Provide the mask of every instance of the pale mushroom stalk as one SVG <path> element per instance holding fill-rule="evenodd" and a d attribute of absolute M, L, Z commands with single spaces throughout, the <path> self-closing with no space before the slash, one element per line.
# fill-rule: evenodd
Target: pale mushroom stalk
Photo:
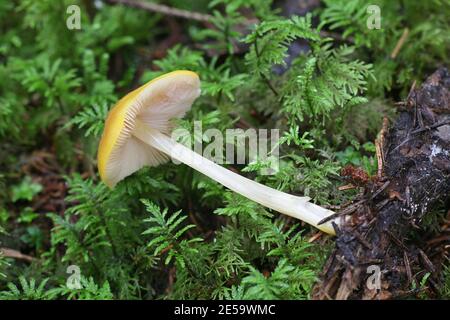
<path fill-rule="evenodd" d="M 200 81 L 197 74 L 190 71 L 181 70 L 166 74 L 151 81 L 128 94 L 119 101 L 109 113 L 99 146 L 98 155 L 98 166 L 101 179 L 111 188 L 126 177 L 145 166 L 156 166 L 167 161 L 171 157 L 185 164 L 202 173 L 235 192 L 264 206 L 306 222 L 329 234 L 335 233 L 330 221 L 319 225 L 320 221 L 330 216 L 333 212 L 309 202 L 309 198 L 291 195 L 253 181 L 220 166 L 172 139 L 169 134 L 173 128 L 171 119 L 180 118 L 190 109 L 193 102 L 200 94 Z"/>
<path fill-rule="evenodd" d="M 150 128 L 141 122 L 136 121 L 134 130 L 132 134 L 140 140 L 145 143 L 200 172 L 221 184 L 231 190 L 266 207 L 308 223 L 329 234 L 334 234 L 334 230 L 330 223 L 325 223 L 318 226 L 319 221 L 332 214 L 333 212 L 309 202 L 309 198 L 296 196 L 271 188 L 235 173 L 219 165 L 177 142 L 170 137 L 156 130 Z"/>

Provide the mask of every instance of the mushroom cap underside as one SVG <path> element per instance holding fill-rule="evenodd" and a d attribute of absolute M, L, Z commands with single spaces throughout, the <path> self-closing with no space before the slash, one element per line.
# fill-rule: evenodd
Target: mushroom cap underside
<path fill-rule="evenodd" d="M 168 73 L 154 79 L 124 96 L 110 111 L 105 122 L 105 127 L 100 142 L 97 156 L 99 173 L 103 182 L 112 188 L 121 180 L 146 165 L 155 166 L 167 161 L 168 157 L 154 148 L 136 138 L 132 134 L 137 120 L 150 127 L 166 134 L 170 134 L 172 127 L 171 119 L 183 117 L 190 108 L 195 99 L 200 95 L 200 80 L 196 73 L 185 70 L 181 70 Z"/>

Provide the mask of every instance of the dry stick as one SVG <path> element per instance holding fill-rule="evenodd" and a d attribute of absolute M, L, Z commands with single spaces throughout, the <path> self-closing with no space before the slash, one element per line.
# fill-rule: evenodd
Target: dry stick
<path fill-rule="evenodd" d="M 160 4 L 137 1 L 138 0 L 105 0 L 105 2 L 112 4 L 119 4 L 140 9 L 147 10 L 145 11 L 155 12 L 172 16 L 204 22 L 210 22 L 213 20 L 214 16 L 186 10 L 179 9 Z M 327 31 L 321 30 L 319 34 L 323 37 L 328 37 L 332 38 L 337 41 L 342 42 L 354 43 L 354 37 L 344 37 L 338 33 Z M 247 20 L 245 24 L 250 25 L 255 23 L 255 20 Z"/>
<path fill-rule="evenodd" d="M 408 249 L 403 242 L 396 237 L 391 231 L 387 230 L 384 231 L 394 242 L 395 243 L 405 252 L 409 251 Z"/>
<path fill-rule="evenodd" d="M 390 59 L 395 59 L 404 43 L 409 33 L 409 29 L 407 28 L 405 28 L 402 35 L 396 45 L 390 56 L 392 58 Z"/>
<path fill-rule="evenodd" d="M 412 283 L 412 272 L 408 256 L 406 251 L 403 251 L 404 255 L 404 263 L 409 284 L 410 283 Z"/>
<path fill-rule="evenodd" d="M 340 216 L 347 215 L 351 214 L 352 213 L 357 210 L 358 207 L 366 201 L 367 200 L 363 199 L 349 206 L 341 211 L 338 212 L 330 215 L 331 216 L 326 217 L 318 222 L 318 225 L 320 225 L 332 220 Z"/>
<path fill-rule="evenodd" d="M 312 243 L 313 242 L 322 236 L 323 232 L 317 232 L 317 233 L 308 239 L 308 243 Z"/>
<path fill-rule="evenodd" d="M 376 139 L 375 142 L 376 151 L 377 163 L 377 167 L 378 167 L 377 171 L 377 175 L 378 179 L 381 179 L 383 175 L 383 163 L 382 148 L 381 141 L 378 139 Z"/>
<path fill-rule="evenodd" d="M 429 130 L 445 125 L 450 124 L 450 120 L 444 120 L 442 121 L 429 126 L 425 126 L 425 127 L 412 131 L 411 134 L 414 134 Z"/>
<path fill-rule="evenodd" d="M 390 183 L 390 181 L 387 181 L 374 193 L 373 194 L 370 198 L 372 200 L 378 196 L 381 192 L 385 190 Z"/>
<path fill-rule="evenodd" d="M 422 128 L 415 130 L 409 133 L 414 134 L 421 133 L 421 132 L 429 130 L 445 125 L 450 124 L 450 120 L 444 120 L 442 121 L 429 126 L 425 126 L 421 125 Z M 395 148 L 393 150 L 395 151 L 406 143 L 413 140 L 414 138 L 415 137 L 410 137 L 412 138 L 406 139 Z"/>
<path fill-rule="evenodd" d="M 353 189 L 357 188 L 356 187 L 356 186 L 352 184 L 346 184 L 348 185 L 339 186 L 338 189 L 339 191 L 343 191 Z"/>
<path fill-rule="evenodd" d="M 113 4 L 119 4 L 141 9 L 145 10 L 159 13 L 178 17 L 188 19 L 204 22 L 210 22 L 213 16 L 206 14 L 199 13 L 175 8 L 160 4 L 152 3 L 148 2 L 144 2 L 133 0 L 106 0 L 106 2 Z"/>
<path fill-rule="evenodd" d="M 26 260 L 24 261 L 30 262 L 34 261 L 36 258 L 33 257 L 22 253 L 16 250 L 8 248 L 3 248 L 0 248 L 0 253 L 5 257 L 17 259 L 22 260 Z"/>
<path fill-rule="evenodd" d="M 432 273 L 436 272 L 436 269 L 433 264 L 423 250 L 419 249 L 418 250 L 418 251 L 424 263 L 426 268 Z"/>
<path fill-rule="evenodd" d="M 352 233 L 355 237 L 366 249 L 371 250 L 372 248 L 371 244 L 357 231 L 355 230 L 353 230 Z"/>
<path fill-rule="evenodd" d="M 416 82 L 418 81 L 414 80 L 409 91 L 408 95 L 406 99 L 406 102 L 409 102 L 410 99 L 415 90 L 416 84 Z"/>
<path fill-rule="evenodd" d="M 388 123 L 388 119 L 389 118 L 385 117 L 383 119 L 383 123 L 382 128 L 379 134 L 379 138 L 375 142 L 378 165 L 377 175 L 378 179 L 382 179 L 383 173 L 383 169 L 385 157 L 384 154 L 384 150 L 383 150 L 385 142 L 384 143 L 385 137 L 385 135 L 387 131 Z"/>

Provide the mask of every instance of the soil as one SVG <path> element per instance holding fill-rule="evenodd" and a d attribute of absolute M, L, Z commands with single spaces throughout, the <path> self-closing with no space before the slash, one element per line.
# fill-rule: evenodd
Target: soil
<path fill-rule="evenodd" d="M 325 265 L 321 278 L 314 291 L 314 299 L 383 299 L 402 298 L 420 290 L 420 282 L 426 277 L 428 287 L 438 287 L 440 263 L 434 263 L 429 256 L 427 243 L 423 233 L 428 218 L 438 218 L 436 207 L 449 209 L 448 197 L 450 193 L 450 73 L 446 68 L 440 68 L 427 79 L 419 89 L 413 87 L 405 102 L 403 102 L 397 119 L 381 138 L 381 152 L 382 170 L 378 176 L 367 181 L 361 194 L 354 202 L 340 213 L 345 221 L 340 226 L 335 225 L 337 235 L 335 248 Z M 441 252 L 441 258 L 448 252 Z M 444 237 L 448 245 L 449 237 Z"/>

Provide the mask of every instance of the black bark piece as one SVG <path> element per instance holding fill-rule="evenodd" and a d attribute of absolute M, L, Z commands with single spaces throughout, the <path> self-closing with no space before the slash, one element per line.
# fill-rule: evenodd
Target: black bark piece
<path fill-rule="evenodd" d="M 346 215 L 346 222 L 339 226 L 335 248 L 325 266 L 321 278 L 314 291 L 314 299 L 388 299 L 412 295 L 412 281 L 416 281 L 415 276 L 429 271 L 431 284 L 435 282 L 436 268 L 423 250 L 425 244 L 418 241 L 414 234 L 420 233 L 420 226 L 424 217 L 432 212 L 433 208 L 447 199 L 450 193 L 450 75 L 447 69 L 440 68 L 426 80 L 419 90 L 412 90 L 397 119 L 386 135 L 382 148 L 384 157 L 383 166 L 383 176 L 379 179 L 369 181 L 365 187 L 364 192 L 355 202 L 359 201 L 358 208 L 350 215 Z M 377 282 L 376 273 L 379 269 L 381 282 Z"/>

